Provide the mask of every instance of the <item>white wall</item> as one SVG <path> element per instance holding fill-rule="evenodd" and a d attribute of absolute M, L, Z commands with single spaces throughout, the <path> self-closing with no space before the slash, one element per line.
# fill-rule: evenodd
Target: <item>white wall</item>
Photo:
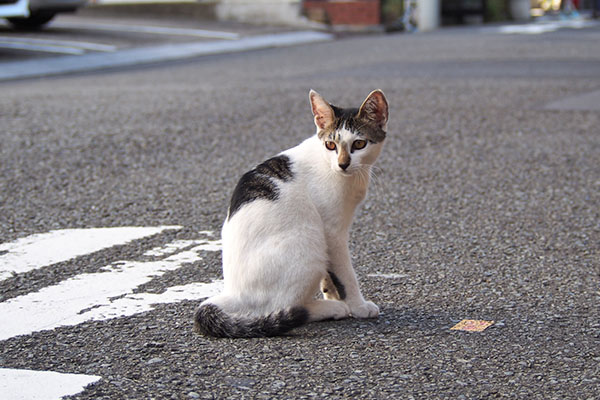
<path fill-rule="evenodd" d="M 219 0 L 216 5 L 216 14 L 219 19 L 255 23 L 281 24 L 290 25 L 301 25 L 306 24 L 306 19 L 301 16 L 301 9 L 302 5 L 301 0 Z"/>

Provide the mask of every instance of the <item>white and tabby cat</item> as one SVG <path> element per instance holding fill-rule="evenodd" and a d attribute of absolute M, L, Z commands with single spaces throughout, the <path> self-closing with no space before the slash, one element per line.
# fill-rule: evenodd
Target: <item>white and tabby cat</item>
<path fill-rule="evenodd" d="M 331 105 L 313 90 L 309 95 L 317 131 L 315 135 L 259 165 L 242 176 L 233 193 L 226 220 L 222 228 L 224 289 L 222 293 L 203 302 L 195 313 L 195 330 L 200 333 L 220 337 L 254 337 L 279 335 L 307 322 L 329 319 L 377 317 L 379 310 L 375 304 L 363 298 L 351 261 L 348 245 L 350 227 L 356 206 L 365 198 L 370 175 L 370 169 L 382 149 L 388 117 L 388 104 L 382 90 L 374 90 L 359 108 L 343 109 Z M 315 298 L 320 287 L 324 298 Z"/>

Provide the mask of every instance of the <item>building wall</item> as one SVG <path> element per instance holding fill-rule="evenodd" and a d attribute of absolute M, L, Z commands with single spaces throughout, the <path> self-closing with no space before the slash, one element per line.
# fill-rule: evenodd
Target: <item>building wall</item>
<path fill-rule="evenodd" d="M 219 19 L 231 20 L 261 24 L 262 23 L 292 25 L 300 25 L 306 23 L 306 19 L 302 17 L 302 0 L 219 0 L 215 6 L 215 10 L 216 14 Z"/>
<path fill-rule="evenodd" d="M 213 0 L 215 5 L 215 13 L 218 19 L 255 23 L 259 24 L 263 23 L 289 25 L 307 25 L 309 22 L 305 15 L 317 22 L 340 26 L 373 26 L 381 24 L 380 0 L 253 0 Z"/>
<path fill-rule="evenodd" d="M 380 0 L 337 0 L 333 1 L 323 0 L 305 0 L 304 7 L 310 16 L 311 11 L 317 10 L 321 11 L 326 22 L 332 25 L 363 26 L 379 25 L 381 23 Z"/>

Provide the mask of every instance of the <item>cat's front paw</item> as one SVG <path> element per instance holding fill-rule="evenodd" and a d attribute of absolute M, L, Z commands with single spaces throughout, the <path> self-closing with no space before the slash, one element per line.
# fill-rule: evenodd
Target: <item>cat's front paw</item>
<path fill-rule="evenodd" d="M 334 302 L 335 306 L 333 310 L 332 319 L 337 320 L 347 318 L 351 315 L 350 310 L 347 304 L 341 301 L 336 300 L 332 300 L 332 302 Z"/>
<path fill-rule="evenodd" d="M 376 318 L 379 314 L 379 307 L 370 301 L 365 301 L 360 305 L 355 307 L 351 307 L 351 315 L 355 318 Z"/>

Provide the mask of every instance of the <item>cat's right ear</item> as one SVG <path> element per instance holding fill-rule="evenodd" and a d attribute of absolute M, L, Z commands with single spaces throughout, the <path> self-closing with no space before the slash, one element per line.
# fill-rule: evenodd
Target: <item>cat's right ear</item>
<path fill-rule="evenodd" d="M 333 124 L 335 116 L 334 112 L 329 103 L 323 99 L 323 97 L 314 90 L 310 90 L 309 96 L 313 115 L 315 124 L 319 130 L 324 130 L 328 128 Z"/>

